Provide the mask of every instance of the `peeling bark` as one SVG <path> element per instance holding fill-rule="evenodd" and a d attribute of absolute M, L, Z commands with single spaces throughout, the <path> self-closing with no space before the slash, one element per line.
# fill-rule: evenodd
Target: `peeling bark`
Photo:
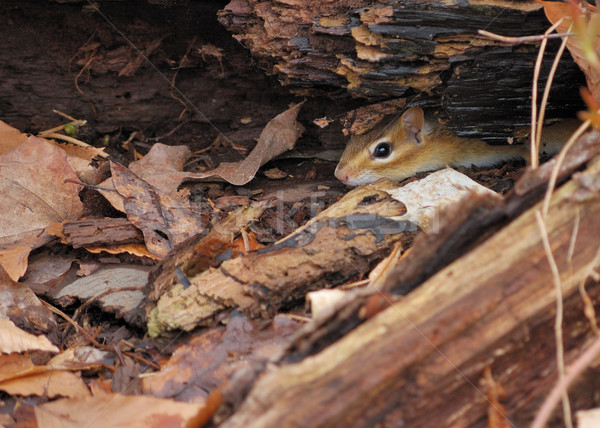
<path fill-rule="evenodd" d="M 476 31 L 480 29 L 511 36 L 541 34 L 550 26 L 537 3 L 533 1 L 506 2 L 498 0 L 474 2 L 379 1 L 375 4 L 364 0 L 328 1 L 278 1 L 232 0 L 220 13 L 220 21 L 248 48 L 266 71 L 276 75 L 281 83 L 301 94 L 314 93 L 319 90 L 334 98 L 345 92 L 374 101 L 398 98 L 415 104 L 440 106 L 449 120 L 448 126 L 464 136 L 479 136 L 491 140 L 505 140 L 508 128 L 528 123 L 533 64 L 537 55 L 538 45 L 508 46 L 479 36 Z M 583 78 L 570 58 L 566 57 L 562 62 L 554 84 L 548 114 L 564 116 L 579 104 L 577 89 Z M 554 55 L 547 55 L 543 70 L 547 71 Z"/>
<path fill-rule="evenodd" d="M 493 394 L 484 386 L 485 368 L 490 367 L 495 380 L 506 392 L 504 403 L 507 419 L 518 427 L 530 422 L 541 401 L 557 378 L 554 345 L 554 282 L 535 215 L 541 206 L 539 202 L 476 248 L 438 272 L 413 292 L 320 352 L 295 364 L 280 363 L 263 372 L 238 411 L 220 426 L 335 426 L 364 427 L 385 421 L 386 426 L 435 427 L 467 426 L 483 428 L 490 403 L 486 394 Z M 600 263 L 598 240 L 600 233 L 600 198 L 597 191 L 600 178 L 600 158 L 596 157 L 583 172 L 577 174 L 554 194 L 545 222 L 552 249 L 560 274 L 562 293 L 565 299 L 564 342 L 568 365 L 594 336 L 584 314 L 577 289 Z M 591 392 L 596 386 L 592 376 L 582 381 L 572 394 L 573 409 L 592 407 L 596 400 Z M 598 284 L 590 282 L 589 292 L 597 309 L 600 296 Z M 574 247 L 572 243 L 575 222 L 578 226 Z"/>

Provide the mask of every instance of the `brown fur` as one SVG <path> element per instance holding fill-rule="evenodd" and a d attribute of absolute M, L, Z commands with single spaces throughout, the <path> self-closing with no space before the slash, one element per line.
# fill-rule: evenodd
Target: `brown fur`
<path fill-rule="evenodd" d="M 528 150 L 523 146 L 491 146 L 480 140 L 462 138 L 455 135 L 441 126 L 433 119 L 424 117 L 423 112 L 420 108 L 412 107 L 386 125 L 378 125 L 366 134 L 352 137 L 343 154 L 336 169 L 336 177 L 347 184 L 356 185 L 369 183 L 383 177 L 399 181 L 414 175 L 419 172 L 439 169 L 448 166 L 491 166 L 512 159 L 528 159 Z M 378 140 L 390 142 L 393 151 L 387 159 L 377 159 L 372 156 L 370 151 Z"/>

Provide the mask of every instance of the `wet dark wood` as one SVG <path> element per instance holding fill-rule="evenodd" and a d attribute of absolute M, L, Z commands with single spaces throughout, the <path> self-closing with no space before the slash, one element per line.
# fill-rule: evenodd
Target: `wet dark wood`
<path fill-rule="evenodd" d="M 301 94 L 323 92 L 333 98 L 347 94 L 367 99 L 371 102 L 397 98 L 416 104 L 438 106 L 449 119 L 448 126 L 463 136 L 478 136 L 493 141 L 506 141 L 506 129 L 528 123 L 534 61 L 538 50 L 538 45 L 509 46 L 478 36 L 477 31 L 481 29 L 509 36 L 541 34 L 550 26 L 538 4 L 534 0 L 477 2 L 381 1 L 349 0 L 329 2 L 315 0 L 311 1 L 260 2 L 256 0 L 232 0 L 220 13 L 220 21 L 246 46 L 264 69 L 276 75 L 281 82 Z M 547 114 L 561 116 L 568 115 L 579 102 L 576 90 L 584 80 L 568 54 L 560 65 Z M 545 60 L 542 76 L 545 76 L 554 55 L 550 53 Z M 550 51 L 555 52 L 558 43 L 550 43 Z"/>
<path fill-rule="evenodd" d="M 250 64 L 249 55 L 216 20 L 216 11 L 225 4 L 218 1 L 184 2 L 178 1 L 166 7 L 141 0 L 124 2 L 101 1 L 97 3 L 103 16 L 93 11 L 87 1 L 51 2 L 42 3 L 7 0 L 0 3 L 0 119 L 21 130 L 38 132 L 64 123 L 64 119 L 52 112 L 53 108 L 89 122 L 80 132 L 80 139 L 99 146 L 107 133 L 115 145 L 126 140 L 133 131 L 138 131 L 138 141 L 149 137 L 168 144 L 186 144 L 193 149 L 209 145 L 221 132 L 232 141 L 242 146 L 254 144 L 254 139 L 268 120 L 285 110 L 293 99 L 272 79 L 267 78 Z M 147 55 L 152 65 L 145 61 L 132 45 Z M 251 123 L 247 127 L 240 123 L 241 118 L 251 118 Z M 237 153 L 227 144 L 228 151 Z"/>

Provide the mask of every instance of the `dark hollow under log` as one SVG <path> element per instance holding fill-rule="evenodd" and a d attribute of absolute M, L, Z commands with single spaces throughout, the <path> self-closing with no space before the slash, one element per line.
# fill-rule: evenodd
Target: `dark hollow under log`
<path fill-rule="evenodd" d="M 550 26 L 539 4 L 534 1 L 455 1 L 441 2 L 417 1 L 383 1 L 349 0 L 332 2 L 320 1 L 282 1 L 232 0 L 220 13 L 220 21 L 247 47 L 267 72 L 275 74 L 281 82 L 301 94 L 324 92 L 332 98 L 349 95 L 380 101 L 392 98 L 402 98 L 414 104 L 439 106 L 448 120 L 448 126 L 460 134 L 498 141 L 505 140 L 508 128 L 529 123 L 533 67 L 538 51 L 538 44 L 511 46 L 478 36 L 477 30 L 481 29 L 509 36 L 541 34 Z M 568 116 L 579 103 L 578 87 L 584 83 L 582 75 L 567 53 L 562 60 L 554 83 L 548 111 L 549 116 Z M 549 54 L 545 57 L 542 77 L 546 75 L 555 55 Z M 559 42 L 555 40 L 550 46 L 549 52 L 555 52 Z M 545 85 L 545 76 L 540 83 L 540 89 Z"/>

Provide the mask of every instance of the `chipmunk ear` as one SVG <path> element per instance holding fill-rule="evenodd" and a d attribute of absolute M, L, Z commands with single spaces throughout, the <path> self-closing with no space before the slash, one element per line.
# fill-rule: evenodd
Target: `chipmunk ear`
<path fill-rule="evenodd" d="M 421 132 L 424 125 L 424 113 L 422 109 L 418 107 L 412 107 L 405 111 L 400 118 L 400 120 L 404 125 L 407 131 L 408 131 L 406 137 L 408 140 L 413 142 L 418 145 L 422 144 Z"/>

